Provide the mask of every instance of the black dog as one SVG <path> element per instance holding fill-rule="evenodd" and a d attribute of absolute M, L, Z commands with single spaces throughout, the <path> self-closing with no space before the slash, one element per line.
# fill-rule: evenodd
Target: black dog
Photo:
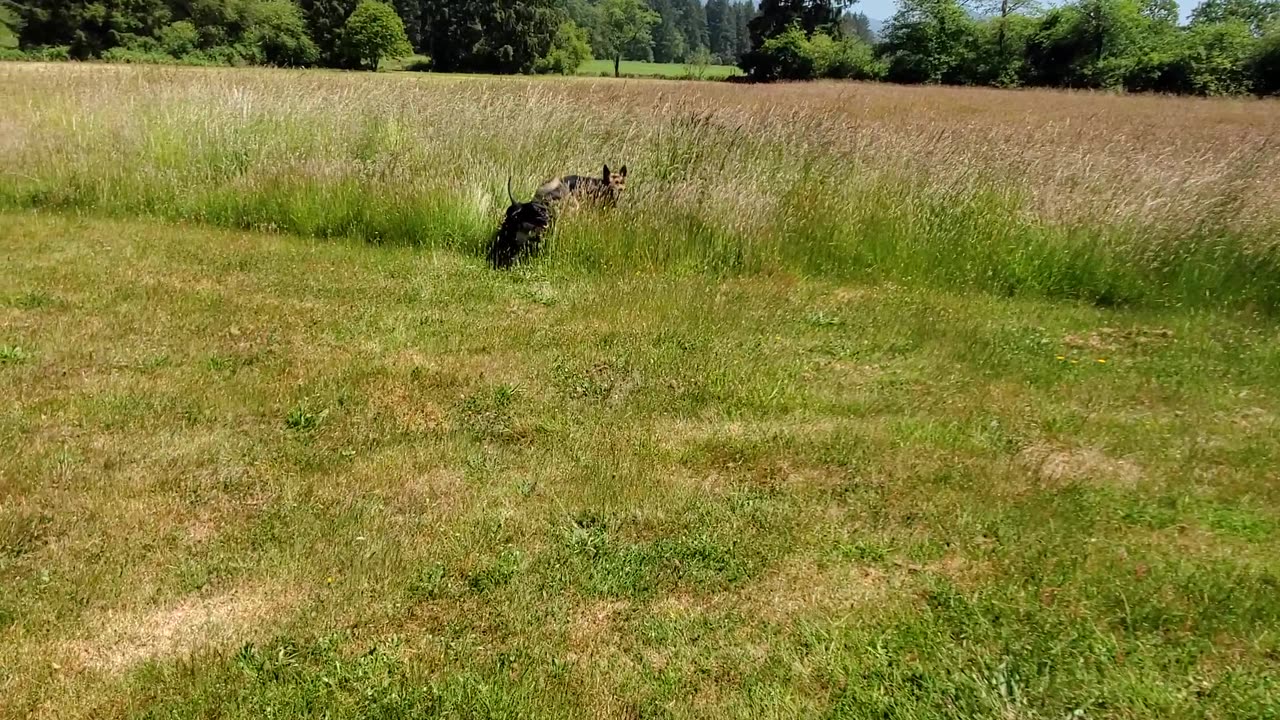
<path fill-rule="evenodd" d="M 493 268 L 506 268 L 520 260 L 535 256 L 540 252 L 544 234 L 551 226 L 552 216 L 548 205 L 537 200 L 521 203 L 514 198 L 509 177 L 507 186 L 510 203 L 505 216 L 488 250 L 488 261 Z"/>

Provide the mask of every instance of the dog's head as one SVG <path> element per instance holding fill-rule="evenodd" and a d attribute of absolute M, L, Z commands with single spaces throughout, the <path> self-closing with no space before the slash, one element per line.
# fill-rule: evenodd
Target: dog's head
<path fill-rule="evenodd" d="M 621 193 L 625 189 L 627 176 L 627 166 L 623 165 L 617 172 L 612 172 L 607 164 L 603 166 L 603 174 L 602 178 L 610 196 L 616 199 Z"/>

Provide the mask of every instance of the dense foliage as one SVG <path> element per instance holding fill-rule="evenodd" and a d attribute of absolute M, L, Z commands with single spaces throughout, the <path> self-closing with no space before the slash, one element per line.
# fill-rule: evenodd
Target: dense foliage
<path fill-rule="evenodd" d="M 0 57 L 103 59 L 112 61 L 376 68 L 381 60 L 416 52 L 431 59 L 418 59 L 409 67 L 487 73 L 572 73 L 592 57 L 612 60 L 615 75 L 624 60 L 686 64 L 692 77 L 710 63 L 739 64 L 751 79 L 761 81 L 827 78 L 878 79 L 904 83 L 1091 88 L 1206 95 L 1280 94 L 1280 0 L 1204 0 L 1181 26 L 1176 0 L 1076 0 L 1046 9 L 1035 0 L 903 0 L 878 34 L 852 0 L 561 0 L 391 0 L 379 6 L 376 54 L 347 27 L 361 0 L 0 0 Z"/>
<path fill-rule="evenodd" d="M 882 78 L 892 82 L 1115 89 L 1201 95 L 1275 94 L 1280 83 L 1280 0 L 1207 0 L 1193 11 L 1189 25 L 1178 25 L 1178 8 L 1174 0 L 1079 0 L 1041 12 L 1032 0 L 902 0 L 872 51 L 869 38 L 852 16 L 839 17 L 845 3 L 834 0 L 765 0 L 752 24 L 752 49 L 741 64 L 752 79 L 765 80 L 833 77 Z M 834 63 L 828 59 L 833 51 L 846 60 Z"/>
<path fill-rule="evenodd" d="M 571 73 L 592 57 L 674 63 L 735 63 L 750 46 L 747 24 L 755 10 L 748 0 L 577 0 L 385 0 L 399 24 L 380 10 L 365 10 L 357 23 L 361 33 L 377 37 L 378 54 L 368 54 L 369 39 L 353 40 L 357 29 L 347 28 L 360 0 L 0 0 L 0 50 L 12 57 L 98 59 L 133 62 L 181 62 L 193 64 L 264 64 L 294 66 L 317 65 L 344 68 L 376 68 L 377 61 L 415 52 L 430 56 L 435 70 L 498 73 Z"/>

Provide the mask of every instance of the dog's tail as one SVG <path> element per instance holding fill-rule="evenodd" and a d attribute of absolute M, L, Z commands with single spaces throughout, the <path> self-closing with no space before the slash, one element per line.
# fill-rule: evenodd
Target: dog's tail
<path fill-rule="evenodd" d="M 509 174 L 508 179 L 507 187 L 509 199 L 511 204 L 516 204 L 516 200 L 514 197 L 512 190 L 512 176 Z"/>

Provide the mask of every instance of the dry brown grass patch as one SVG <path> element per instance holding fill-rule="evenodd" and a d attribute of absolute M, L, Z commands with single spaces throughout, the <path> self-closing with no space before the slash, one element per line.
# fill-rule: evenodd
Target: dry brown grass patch
<path fill-rule="evenodd" d="M 1068 334 L 1062 338 L 1063 344 L 1074 349 L 1100 351 L 1113 351 L 1124 347 L 1148 345 L 1173 341 L 1174 334 L 1172 330 L 1161 328 L 1137 328 L 1123 329 L 1108 327 L 1102 327 L 1087 333 Z"/>
<path fill-rule="evenodd" d="M 1036 477 L 1042 484 L 1052 487 L 1077 482 L 1109 483 L 1124 486 L 1133 486 L 1143 481 L 1145 473 L 1142 467 L 1133 460 L 1113 457 L 1096 448 L 1074 448 L 1045 443 L 1036 443 L 1024 449 L 1018 456 L 1019 463 L 1033 471 Z"/>
<path fill-rule="evenodd" d="M 901 585 L 903 577 L 872 566 L 844 564 L 823 568 L 807 559 L 798 561 L 788 562 L 745 591 L 741 602 L 736 605 L 749 616 L 780 623 L 787 623 L 801 617 L 828 616 L 855 612 L 870 603 L 882 601 Z"/>
<path fill-rule="evenodd" d="M 568 628 L 569 660 L 573 662 L 594 661 L 604 656 L 616 654 L 618 634 L 616 625 L 620 616 L 624 616 L 631 608 L 631 603 L 621 600 L 603 600 L 590 603 L 575 610 L 570 619 Z"/>
<path fill-rule="evenodd" d="M 736 440 L 770 437 L 774 436 L 817 437 L 827 436 L 856 422 L 852 420 L 829 417 L 817 418 L 790 418 L 760 421 L 745 421 L 660 419 L 658 426 L 653 429 L 652 436 L 668 449 L 677 450 L 708 441 L 729 439 Z"/>
<path fill-rule="evenodd" d="M 447 431 L 449 427 L 446 413 L 431 400 L 426 397 L 410 380 L 393 379 L 382 383 L 369 392 L 370 402 L 374 414 L 385 418 L 393 427 L 402 432 L 421 434 Z"/>
<path fill-rule="evenodd" d="M 278 615 L 297 602 L 297 595 L 277 586 L 258 585 L 238 588 L 212 596 L 191 596 L 166 606 L 101 612 L 87 620 L 91 635 L 67 643 L 64 651 L 69 657 L 69 666 L 96 671 L 119 672 L 146 661 L 185 656 L 205 648 L 223 646 L 255 636 Z"/>

